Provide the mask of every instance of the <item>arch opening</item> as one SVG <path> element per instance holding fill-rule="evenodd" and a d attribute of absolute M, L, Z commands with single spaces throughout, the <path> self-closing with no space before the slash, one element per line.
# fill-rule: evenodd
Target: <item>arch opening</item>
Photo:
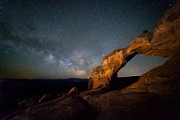
<path fill-rule="evenodd" d="M 157 56 L 148 56 L 141 54 L 137 54 L 139 55 L 134 56 L 125 66 L 118 71 L 117 76 L 118 77 L 123 77 L 136 76 L 140 76 L 154 68 L 159 66 L 165 63 L 168 58 Z"/>

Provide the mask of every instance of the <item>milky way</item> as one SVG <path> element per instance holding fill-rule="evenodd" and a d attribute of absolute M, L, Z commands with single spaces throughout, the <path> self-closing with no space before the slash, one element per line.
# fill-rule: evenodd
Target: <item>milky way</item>
<path fill-rule="evenodd" d="M 114 49 L 126 47 L 130 41 L 145 30 L 152 31 L 158 21 L 165 11 L 167 9 L 171 7 L 175 2 L 175 0 L 4 0 L 0 2 L 0 78 L 64 78 L 77 77 L 81 78 L 88 77 L 94 67 L 101 64 L 101 60 L 103 57 Z M 137 56 L 123 69 L 119 72 L 119 76 L 140 75 L 154 67 L 164 63 L 165 59 L 158 57 L 153 57 Z"/>

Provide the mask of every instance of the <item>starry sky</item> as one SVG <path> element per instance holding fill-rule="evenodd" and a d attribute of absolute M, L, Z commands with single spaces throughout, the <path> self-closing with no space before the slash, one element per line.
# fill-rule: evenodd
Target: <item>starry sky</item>
<path fill-rule="evenodd" d="M 152 31 L 155 25 L 165 11 L 172 6 L 177 0 L 0 0 L 0 78 L 47 78 L 51 79 L 58 78 L 87 78 L 95 67 L 101 64 L 102 58 L 113 50 L 119 48 L 123 48 L 127 46 L 130 41 L 145 30 Z M 141 75 L 151 69 L 164 63 L 166 59 L 161 57 L 153 57 L 140 55 L 136 55 L 118 74 L 120 76 L 124 76 Z"/>

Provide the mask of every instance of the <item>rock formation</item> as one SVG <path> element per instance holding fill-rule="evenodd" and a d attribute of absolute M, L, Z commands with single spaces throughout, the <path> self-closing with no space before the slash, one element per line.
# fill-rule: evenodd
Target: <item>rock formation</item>
<path fill-rule="evenodd" d="M 73 87 L 73 88 L 69 90 L 68 94 L 70 95 L 74 95 L 78 94 L 78 89 L 75 87 Z"/>
<path fill-rule="evenodd" d="M 153 32 L 144 31 L 143 34 L 138 36 L 125 48 L 115 50 L 111 53 L 105 57 L 103 58 L 101 66 L 96 67 L 93 71 L 90 77 L 89 82 L 88 88 L 91 89 L 103 88 L 104 87 L 109 87 L 111 81 L 116 79 L 117 75 L 117 72 L 131 59 L 137 54 L 141 54 L 155 56 L 171 57 L 180 47 L 180 6 L 178 1 L 177 4 L 165 13 L 164 17 L 162 17 L 158 24 Z"/>

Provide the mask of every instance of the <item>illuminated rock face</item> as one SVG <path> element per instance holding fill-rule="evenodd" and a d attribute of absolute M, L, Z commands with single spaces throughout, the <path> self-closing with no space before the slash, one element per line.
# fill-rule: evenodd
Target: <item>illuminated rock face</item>
<path fill-rule="evenodd" d="M 92 73 L 89 79 L 89 83 L 88 88 L 90 89 L 94 89 L 106 87 L 109 87 L 111 81 L 116 79 L 117 75 L 117 72 L 130 60 L 137 54 L 143 54 L 153 56 L 158 56 L 169 57 L 173 55 L 180 47 L 180 4 L 178 3 L 173 7 L 167 11 L 158 23 L 154 31 L 150 32 L 144 31 L 143 34 L 138 36 L 125 48 L 115 50 L 111 53 L 105 57 L 103 58 L 101 66 L 96 67 L 92 72 Z"/>
<path fill-rule="evenodd" d="M 146 52 L 146 51 L 150 50 L 150 45 L 151 35 L 152 37 L 151 33 L 144 33 L 143 35 L 139 36 L 134 40 L 131 42 L 127 48 L 119 49 L 115 50 L 107 56 L 103 58 L 103 60 L 101 66 L 96 67 L 93 71 L 90 78 L 89 83 L 89 89 L 94 89 L 102 87 L 109 87 L 110 83 L 110 82 L 112 79 L 116 79 L 117 75 L 117 72 L 132 58 L 137 54 Z"/>

